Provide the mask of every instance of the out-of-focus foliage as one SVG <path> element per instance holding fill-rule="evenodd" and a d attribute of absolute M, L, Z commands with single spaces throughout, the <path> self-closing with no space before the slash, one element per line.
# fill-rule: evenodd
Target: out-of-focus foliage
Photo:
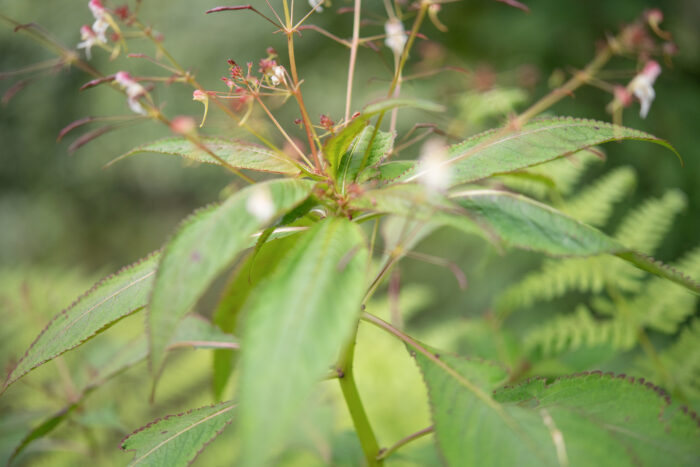
<path fill-rule="evenodd" d="M 160 156 L 131 158 L 102 171 L 101 166 L 139 143 L 165 136 L 162 129 L 145 125 L 132 126 L 94 141 L 68 156 L 68 142 L 54 143 L 60 128 L 87 114 L 104 114 L 124 102 L 100 88 L 79 92 L 80 75 L 58 72 L 47 76 L 18 93 L 0 113 L 0 319 L 0 364 L 8 368 L 50 319 L 106 272 L 158 248 L 182 217 L 194 208 L 229 193 L 228 178 L 214 167 L 185 172 L 180 159 Z M 554 263 L 526 253 L 509 253 L 503 257 L 477 240 L 457 241 L 457 234 L 442 231 L 431 241 L 420 243 L 420 252 L 445 257 L 465 271 L 470 288 L 461 294 L 448 268 L 436 267 L 424 287 L 428 265 L 407 257 L 401 268 L 400 299 L 383 294 L 367 308 L 388 320 L 401 310 L 406 329 L 437 347 L 506 362 L 520 378 L 536 372 L 552 376 L 597 368 L 641 375 L 674 388 L 692 406 L 699 407 L 698 350 L 697 300 L 670 284 L 657 282 L 614 258 L 572 259 Z M 700 214 L 700 160 L 693 120 L 700 102 L 700 5 L 690 0 L 663 3 L 667 29 L 674 32 L 681 52 L 657 83 L 657 98 L 647 121 L 628 109 L 624 123 L 671 140 L 686 162 L 684 169 L 652 144 L 608 145 L 605 163 L 585 153 L 530 170 L 530 175 L 502 177 L 498 183 L 547 201 L 574 216 L 635 244 L 629 245 L 671 262 L 688 252 L 677 268 L 698 277 L 697 245 Z M 450 110 L 459 119 L 440 123 L 450 133 L 465 137 L 495 124 L 544 93 L 555 67 L 580 68 L 592 54 L 596 40 L 639 13 L 636 0 L 573 2 L 532 0 L 530 16 L 486 0 L 456 2 L 442 20 L 450 30 L 444 34 L 431 27 L 415 53 L 416 69 L 430 70 L 455 62 L 472 72 L 448 71 L 432 80 L 408 81 L 402 90 L 406 95 L 435 94 L 452 103 Z M 146 365 L 137 366 L 81 399 L 81 389 L 119 348 L 130 343 L 143 323 L 137 319 L 117 324 L 112 332 L 36 371 L 0 398 L 0 462 L 4 462 L 30 430 L 80 399 L 50 435 L 29 445 L 17 460 L 48 465 L 78 465 L 88 456 L 95 465 L 127 464 L 130 457 L 113 449 L 126 434 L 159 416 L 211 404 L 211 353 L 205 349 L 172 351 L 154 406 L 149 404 Z M 202 81 L 214 87 L 231 57 L 242 63 L 262 57 L 268 44 L 283 50 L 285 41 L 245 14 L 206 18 L 201 12 L 219 2 L 145 0 L 143 8 L 179 59 L 199 72 Z M 360 325 L 357 361 L 358 385 L 379 438 L 387 445 L 430 424 L 428 399 L 417 368 L 401 345 L 367 324 Z M 363 457 L 336 384 L 332 381 L 319 390 L 320 407 L 310 409 L 290 451 L 282 461 L 285 465 L 358 465 Z M 323 112 L 340 117 L 344 96 L 329 92 L 346 74 L 346 49 L 305 30 L 297 52 L 314 117 Z M 61 0 L 36 6 L 33 2 L 6 0 L 1 13 L 48 26 L 64 43 L 77 43 L 79 25 L 89 20 L 84 2 Z M 379 96 L 391 74 L 391 64 L 370 50 L 362 48 L 356 102 L 366 102 Z M 0 70 L 8 70 L 47 57 L 46 53 L 6 29 L 0 30 Z M 610 96 L 589 87 L 555 107 L 556 113 L 610 119 L 604 110 Z M 390 465 L 429 465 L 439 461 L 428 437 L 403 450 Z M 228 465 L 237 448 L 230 428 L 199 459 L 202 465 Z M 334 15 L 333 10 L 348 3 L 340 0 L 313 22 L 350 34 L 348 15 Z M 195 115 L 200 110 L 187 93 L 171 92 L 166 109 Z M 638 335 L 638 327 L 647 328 L 649 342 L 661 351 L 657 365 Z M 634 317 L 658 309 L 642 321 L 611 317 L 622 303 Z M 213 128 L 237 138 L 240 132 L 209 116 Z M 538 303 L 537 309 L 516 311 L 505 321 L 500 310 Z M 232 395 L 235 379 L 221 392 L 222 400 Z M 282 109 L 283 119 L 293 120 L 293 111 Z M 145 74 L 153 70 L 145 63 L 136 65 Z M 95 59 L 109 67 L 105 54 Z M 333 432 L 330 441 L 318 433 Z"/>

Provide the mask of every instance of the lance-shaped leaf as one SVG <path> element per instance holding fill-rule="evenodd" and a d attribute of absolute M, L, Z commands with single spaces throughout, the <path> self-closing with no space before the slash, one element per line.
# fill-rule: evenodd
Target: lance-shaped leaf
<path fill-rule="evenodd" d="M 267 148 L 249 142 L 230 140 L 214 137 L 204 137 L 200 140 L 209 150 L 233 167 L 258 171 L 294 175 L 301 171 L 287 158 Z M 177 156 L 202 163 L 221 165 L 221 163 L 205 151 L 185 138 L 179 137 L 174 137 L 155 141 L 135 148 L 113 160 L 109 165 L 132 155 L 140 153 L 154 153 Z"/>
<path fill-rule="evenodd" d="M 239 383 L 241 460 L 245 465 L 266 465 L 285 443 L 306 402 L 313 392 L 314 385 L 328 373 L 351 334 L 359 315 L 361 303 L 365 289 L 368 254 L 360 227 L 346 219 L 330 218 L 321 222 L 304 235 L 276 269 L 272 276 L 255 291 L 248 306 L 244 329 L 241 359 L 241 378 Z"/>
<path fill-rule="evenodd" d="M 511 172 L 575 153 L 584 149 L 610 141 L 631 140 L 650 141 L 676 151 L 669 143 L 650 134 L 637 130 L 598 121 L 565 117 L 559 118 L 537 120 L 527 124 L 518 130 L 493 130 L 475 136 L 449 148 L 447 157 L 443 164 L 449 166 L 452 186 L 479 180 L 497 174 Z M 416 181 L 429 170 L 433 170 L 418 164 L 413 173 L 405 177 L 405 181 Z"/>
<path fill-rule="evenodd" d="M 452 194 L 451 199 L 471 214 L 472 218 L 488 232 L 500 239 L 505 245 L 542 252 L 556 256 L 586 256 L 604 253 L 616 253 L 626 250 L 623 246 L 607 235 L 548 206 L 529 199 L 523 196 L 495 190 L 471 190 Z"/>
<path fill-rule="evenodd" d="M 112 378 L 146 359 L 148 352 L 147 343 L 145 337 L 139 339 L 120 349 L 107 355 L 100 364 L 91 369 L 89 379 L 81 387 L 71 403 L 46 419 L 27 434 L 17 446 L 10 457 L 10 462 L 26 449 L 30 443 L 47 435 L 67 419 L 75 410 L 81 406 L 86 397 Z M 174 337 L 167 349 L 169 350 L 186 347 L 221 349 L 233 349 L 238 348 L 238 342 L 232 335 L 225 333 L 202 317 L 197 315 L 188 315 L 182 320 Z"/>
<path fill-rule="evenodd" d="M 243 189 L 220 204 L 200 210 L 186 219 L 164 249 L 157 273 L 150 303 L 148 319 L 151 368 L 156 376 L 162 367 L 166 348 L 173 336 L 179 322 L 193 307 L 215 278 L 231 264 L 242 250 L 251 244 L 251 235 L 306 199 L 313 185 L 309 181 L 288 179 L 281 179 L 255 185 Z"/>
<path fill-rule="evenodd" d="M 341 130 L 336 134 L 326 140 L 323 151 L 324 155 L 330 166 L 331 173 L 337 180 L 340 173 L 341 159 L 345 156 L 346 152 L 352 143 L 356 138 L 367 126 L 369 119 L 376 115 L 395 108 L 406 107 L 415 108 L 428 111 L 439 112 L 445 110 L 442 106 L 426 100 L 401 98 L 387 99 L 371 104 L 364 108 L 362 113 L 351 121 Z M 358 171 L 360 169 L 364 154 L 359 156 Z M 369 136 L 371 137 L 374 131 Z"/>
<path fill-rule="evenodd" d="M 358 175 L 362 161 L 366 152 L 369 151 L 366 163 L 368 168 L 380 162 L 392 149 L 395 136 L 395 134 L 386 132 L 378 131 L 375 136 L 373 126 L 367 126 L 362 131 L 352 142 L 347 151 L 341 159 L 338 174 L 338 179 L 341 191 L 345 192 L 347 185 L 353 182 Z"/>
<path fill-rule="evenodd" d="M 626 247 L 611 237 L 596 229 L 569 217 L 553 208 L 523 196 L 496 190 L 467 190 L 451 194 L 449 200 L 416 184 L 399 184 L 380 189 L 367 191 L 364 195 L 352 201 L 350 205 L 356 209 L 398 215 L 432 224 L 451 226 L 470 233 L 478 233 L 499 244 L 541 252 L 553 256 L 589 256 L 603 254 L 615 255 L 646 271 L 677 283 L 696 293 L 700 293 L 700 284 L 691 278 L 648 257 Z"/>
<path fill-rule="evenodd" d="M 236 326 L 239 322 L 240 313 L 251 293 L 258 285 L 272 274 L 282 259 L 296 243 L 300 236 L 297 235 L 267 242 L 262 246 L 257 254 L 251 254 L 236 267 L 229 280 L 214 312 L 213 320 L 222 330 L 237 334 Z M 238 359 L 238 355 L 222 350 L 214 351 L 213 373 L 213 389 L 215 399 L 220 400 L 234 366 L 234 359 Z"/>
<path fill-rule="evenodd" d="M 486 362 L 472 361 L 445 354 L 435 355 L 431 349 L 429 356 L 419 351 L 415 354 L 428 388 L 438 448 L 448 465 L 473 465 L 490 466 L 513 465 L 525 466 L 592 465 L 664 465 L 672 458 L 674 465 L 696 465 L 700 461 L 699 426 L 695 418 L 670 401 L 663 391 L 644 381 L 597 372 L 561 378 L 548 384 L 544 379 L 531 380 L 518 386 L 498 389 L 498 377 L 507 376 Z"/>
<path fill-rule="evenodd" d="M 123 450 L 135 452 L 134 459 L 130 462 L 129 466 L 154 466 L 183 467 L 191 464 L 201 451 L 233 421 L 235 404 L 231 401 L 189 411 L 175 415 L 170 415 L 152 422 L 136 431 L 124 439 L 121 446 Z"/>
<path fill-rule="evenodd" d="M 39 335 L 15 367 L 9 374 L 2 388 L 1 394 L 11 384 L 40 365 L 78 346 L 124 317 L 146 306 L 155 276 L 156 269 L 160 255 L 154 253 L 140 261 L 124 268 L 115 274 L 107 277 L 99 282 L 70 306 L 54 317 Z"/>
<path fill-rule="evenodd" d="M 452 194 L 451 199 L 469 212 L 470 216 L 488 233 L 497 238 L 507 245 L 543 252 L 555 256 L 587 256 L 606 253 L 615 255 L 646 271 L 674 282 L 696 293 L 700 293 L 700 285 L 693 279 L 649 257 L 629 249 L 611 237 L 596 229 L 573 219 L 550 207 L 521 196 L 495 190 L 473 190 Z"/>

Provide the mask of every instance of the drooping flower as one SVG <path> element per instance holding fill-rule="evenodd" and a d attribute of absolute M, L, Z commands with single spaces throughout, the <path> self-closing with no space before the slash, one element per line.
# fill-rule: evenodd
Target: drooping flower
<path fill-rule="evenodd" d="M 321 13 L 323 10 L 322 3 L 323 5 L 324 0 L 309 0 L 309 4 L 317 13 Z"/>
<path fill-rule="evenodd" d="M 419 176 L 418 181 L 430 190 L 435 191 L 442 192 L 449 188 L 451 177 L 450 168 L 448 164 L 448 153 L 447 148 L 443 139 L 438 137 L 429 138 L 423 145 L 420 154 Z"/>
<path fill-rule="evenodd" d="M 91 58 L 91 48 L 99 42 L 101 42 L 90 26 L 86 25 L 83 25 L 80 30 L 82 43 L 81 41 L 77 46 L 78 49 L 85 49 L 86 56 L 89 61 Z"/>
<path fill-rule="evenodd" d="M 115 80 L 125 91 L 127 95 L 127 102 L 131 110 L 135 113 L 143 115 L 146 115 L 146 111 L 140 103 L 138 99 L 146 94 L 145 88 L 134 79 L 131 74 L 125 71 L 120 71 L 115 74 Z"/>
<path fill-rule="evenodd" d="M 385 29 L 386 37 L 385 42 L 386 46 L 392 50 L 395 55 L 400 55 L 405 47 L 407 40 L 407 38 L 403 24 L 398 18 L 390 18 L 385 24 Z"/>
<path fill-rule="evenodd" d="M 260 185 L 255 187 L 246 202 L 246 209 L 251 214 L 261 223 L 265 223 L 272 219 L 275 213 L 275 206 L 269 189 L 266 186 Z"/>
<path fill-rule="evenodd" d="M 655 61 L 652 60 L 647 62 L 642 71 L 629 83 L 628 88 L 640 101 L 640 116 L 645 119 L 652 103 L 655 98 L 655 93 L 653 86 L 657 78 L 661 72 L 661 66 Z"/>

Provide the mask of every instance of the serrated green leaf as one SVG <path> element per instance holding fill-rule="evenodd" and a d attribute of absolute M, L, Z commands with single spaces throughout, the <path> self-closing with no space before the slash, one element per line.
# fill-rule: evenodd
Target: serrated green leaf
<path fill-rule="evenodd" d="M 679 272 L 628 248 L 602 232 L 567 216 L 553 208 L 523 196 L 496 190 L 469 190 L 452 193 L 449 200 L 416 184 L 402 184 L 368 191 L 351 202 L 350 206 L 359 210 L 398 215 L 433 224 L 451 226 L 467 232 L 476 232 L 497 243 L 509 246 L 541 252 L 553 256 L 590 256 L 602 254 L 613 254 L 646 271 L 674 282 L 696 293 L 700 293 L 700 284 Z"/>
<path fill-rule="evenodd" d="M 397 98 L 393 99 L 387 99 L 371 104 L 364 108 L 362 113 L 349 122 L 341 131 L 329 138 L 325 142 L 323 151 L 324 155 L 330 166 L 332 175 L 337 179 L 339 171 L 341 159 L 345 154 L 353 140 L 360 134 L 367 125 L 369 119 L 375 115 L 395 108 L 408 107 L 437 112 L 443 111 L 444 107 L 429 101 L 417 99 L 403 98 Z M 360 166 L 362 161 L 363 154 L 360 160 Z"/>
<path fill-rule="evenodd" d="M 17 446 L 10 457 L 10 462 L 18 456 L 32 442 L 45 436 L 66 420 L 78 408 L 89 395 L 107 381 L 133 366 L 145 360 L 148 354 L 147 342 L 145 337 L 133 342 L 109 356 L 104 363 L 96 367 L 89 380 L 82 385 L 77 394 L 73 396 L 73 402 L 49 417 L 28 433 Z M 187 315 L 180 324 L 176 333 L 167 350 L 185 347 L 210 348 L 237 348 L 237 340 L 229 334 L 223 332 L 199 315 Z"/>
<path fill-rule="evenodd" d="M 170 415 L 152 422 L 131 434 L 121 444 L 122 450 L 135 452 L 134 459 L 130 462 L 129 466 L 161 466 L 176 467 L 190 465 L 200 452 L 233 421 L 235 404 L 231 401 L 189 411 L 175 415 Z"/>
<path fill-rule="evenodd" d="M 341 191 L 345 193 L 346 185 L 355 180 L 359 173 L 360 165 L 367 150 L 371 139 L 374 134 L 374 126 L 366 126 L 361 132 L 352 142 L 348 149 L 341 159 L 338 172 L 338 179 Z M 381 161 L 391 150 L 393 146 L 395 135 L 392 133 L 378 131 L 374 137 L 371 145 L 366 163 L 367 167 L 371 167 Z"/>
<path fill-rule="evenodd" d="M 673 404 L 662 391 L 650 384 L 637 384 L 622 377 L 615 378 L 610 374 L 595 373 L 561 378 L 549 384 L 543 379 L 532 380 L 517 386 L 498 389 L 498 378 L 506 375 L 487 363 L 439 354 L 434 360 L 416 351 L 416 359 L 425 379 L 431 404 L 437 445 L 448 465 L 508 466 L 581 465 L 663 465 L 672 458 L 675 465 L 696 465 L 700 458 L 700 446 L 697 441 L 700 430 L 696 421 Z M 465 381 L 477 387 L 475 392 Z"/>
<path fill-rule="evenodd" d="M 236 267 L 230 278 L 214 313 L 214 321 L 223 331 L 236 333 L 236 326 L 242 309 L 252 290 L 273 273 L 279 263 L 287 253 L 296 243 L 301 236 L 297 235 L 268 242 L 262 247 L 257 255 L 250 255 Z M 214 354 L 213 388 L 215 399 L 220 399 L 233 369 L 234 360 L 238 356 L 229 352 L 216 350 Z"/>
<path fill-rule="evenodd" d="M 156 378 L 162 366 L 166 347 L 171 339 L 179 322 L 192 308 L 214 279 L 228 267 L 242 250 L 251 244 L 251 235 L 306 199 L 314 185 L 306 180 L 281 179 L 259 184 L 245 188 L 229 198 L 221 204 L 203 209 L 186 219 L 164 249 L 157 273 L 149 306 L 148 320 L 151 367 Z M 255 196 L 272 211 L 261 217 L 250 204 L 252 199 L 256 203 Z"/>
<path fill-rule="evenodd" d="M 359 226 L 342 218 L 328 218 L 304 234 L 294 248 L 279 265 L 272 276 L 255 291 L 248 306 L 244 329 L 241 359 L 241 378 L 239 383 L 241 456 L 240 461 L 245 465 L 266 465 L 288 439 L 296 418 L 313 392 L 314 385 L 325 376 L 338 357 L 342 347 L 350 336 L 359 314 L 365 286 L 368 255 L 363 234 Z"/>
<path fill-rule="evenodd" d="M 529 199 L 523 196 L 495 190 L 471 190 L 452 194 L 451 199 L 470 213 L 478 224 L 501 240 L 505 245 L 542 252 L 556 256 L 566 255 L 583 256 L 621 252 L 626 249 L 614 240 L 596 229 L 571 218 L 548 206 Z"/>
<path fill-rule="evenodd" d="M 8 376 L 0 392 L 4 392 L 9 385 L 44 363 L 78 346 L 123 318 L 145 307 L 152 287 L 160 254 L 156 253 L 103 279 L 66 309 L 54 317 L 39 335 Z"/>
<path fill-rule="evenodd" d="M 555 256 L 587 256 L 605 253 L 612 254 L 632 264 L 641 269 L 676 283 L 696 293 L 700 293 L 700 284 L 682 273 L 651 258 L 628 248 L 612 238 L 594 228 L 570 218 L 555 209 L 522 196 L 494 190 L 470 190 L 451 195 L 451 199 L 468 211 L 474 220 L 482 226 L 487 233 L 494 235 L 507 245 L 538 251 Z"/>
<path fill-rule="evenodd" d="M 271 150 L 248 142 L 230 140 L 214 137 L 204 137 L 200 140 L 209 150 L 235 168 L 292 175 L 299 174 L 299 170 L 292 162 Z M 120 160 L 138 153 L 154 153 L 177 156 L 198 162 L 220 165 L 220 162 L 185 138 L 179 137 L 173 137 L 159 140 L 137 147 L 122 155 L 110 163 L 110 165 Z"/>
<path fill-rule="evenodd" d="M 378 165 L 377 167 L 368 167 L 361 172 L 358 178 L 358 182 L 362 183 L 369 182 L 376 182 L 383 184 L 399 181 L 405 176 L 410 175 L 416 163 L 415 161 L 409 161 L 397 160 Z"/>
<path fill-rule="evenodd" d="M 558 430 L 561 435 L 561 445 L 571 465 L 667 465 L 671 458 L 673 465 L 697 465 L 700 460 L 700 428 L 696 420 L 677 404 L 673 403 L 663 390 L 640 378 L 615 376 L 611 373 L 594 372 L 563 377 L 549 383 L 544 379 L 535 379 L 514 387 L 503 388 L 495 392 L 494 398 L 506 406 L 528 406 L 541 415 L 545 425 L 547 415 L 551 421 L 548 431 Z"/>
<path fill-rule="evenodd" d="M 448 165 L 451 172 L 451 185 L 454 186 L 486 178 L 493 175 L 510 172 L 546 162 L 605 142 L 625 140 L 637 140 L 653 142 L 676 151 L 669 143 L 650 134 L 637 130 L 598 121 L 578 119 L 566 117 L 562 118 L 536 120 L 523 126 L 520 130 L 505 132 L 494 130 L 480 134 L 449 148 L 447 161 L 443 164 Z M 404 179 L 409 182 L 418 180 L 427 169 L 418 164 L 412 174 Z"/>

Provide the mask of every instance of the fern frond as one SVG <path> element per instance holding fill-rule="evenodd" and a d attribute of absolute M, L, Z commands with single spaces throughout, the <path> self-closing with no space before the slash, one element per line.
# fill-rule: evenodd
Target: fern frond
<path fill-rule="evenodd" d="M 698 297 L 680 286 L 663 279 L 654 277 L 645 285 L 643 293 L 636 296 L 629 307 L 634 311 L 640 324 L 665 333 L 675 333 L 679 325 L 694 313 Z M 700 247 L 696 247 L 673 267 L 694 278 L 700 277 Z"/>
<path fill-rule="evenodd" d="M 648 200 L 625 217 L 616 232 L 615 238 L 628 247 L 651 255 L 656 249 L 670 228 L 674 218 L 686 205 L 686 196 L 678 190 L 670 190 L 662 197 Z"/>
<path fill-rule="evenodd" d="M 602 161 L 592 152 L 586 150 L 568 157 L 551 161 L 532 167 L 517 174 L 505 174 L 495 178 L 513 191 L 519 192 L 540 200 L 544 200 L 554 193 L 554 198 L 558 199 L 571 193 L 583 174 L 591 164 Z"/>
<path fill-rule="evenodd" d="M 688 398 L 697 400 L 700 399 L 700 319 L 696 319 L 685 328 L 676 342 L 663 352 L 661 353 L 659 357 L 664 367 L 671 375 L 673 381 L 677 388 Z"/>
<path fill-rule="evenodd" d="M 563 212 L 583 222 L 600 227 L 605 225 L 613 211 L 614 205 L 632 192 L 636 183 L 636 176 L 634 170 L 629 167 L 620 167 L 606 174 L 580 191 L 573 197 L 556 207 Z"/>
<path fill-rule="evenodd" d="M 529 169 L 530 172 L 551 178 L 555 183 L 558 191 L 565 196 L 570 194 L 587 169 L 593 164 L 603 160 L 591 151 L 582 151 L 573 155 L 533 167 Z"/>
<path fill-rule="evenodd" d="M 566 316 L 559 316 L 531 331 L 525 340 L 525 347 L 530 355 L 544 357 L 553 357 L 569 351 L 581 348 L 594 347 L 606 345 L 618 350 L 628 350 L 636 345 L 636 334 L 634 324 L 620 318 L 600 320 L 595 318 L 585 305 L 579 305 L 574 314 Z"/>
<path fill-rule="evenodd" d="M 596 294 L 603 292 L 607 285 L 614 285 L 618 290 L 631 293 L 640 290 L 640 280 L 643 276 L 643 272 L 622 262 L 618 258 L 602 256 L 585 258 L 571 258 L 560 260 L 546 260 L 539 271 L 528 274 L 524 279 L 510 287 L 501 295 L 496 305 L 497 309 L 501 311 L 527 307 L 539 301 L 549 301 L 571 292 L 591 293 Z"/>

